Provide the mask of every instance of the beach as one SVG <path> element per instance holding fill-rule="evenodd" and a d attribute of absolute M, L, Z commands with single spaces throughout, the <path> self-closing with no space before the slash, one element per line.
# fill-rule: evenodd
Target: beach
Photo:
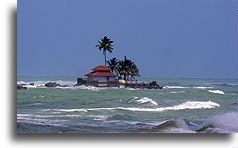
<path fill-rule="evenodd" d="M 164 87 L 163 89 L 147 89 L 111 87 L 75 86 L 76 82 L 75 77 L 17 77 L 17 84 L 26 84 L 27 90 L 17 90 L 17 133 L 232 133 L 237 132 L 237 80 L 215 79 L 177 79 L 145 78 L 140 78 L 141 81 L 147 81 L 156 80 L 158 84 Z M 62 87 L 48 88 L 43 85 L 48 82 L 55 82 L 61 85 L 67 85 L 67 87 Z M 33 83 L 35 85 L 27 85 Z"/>

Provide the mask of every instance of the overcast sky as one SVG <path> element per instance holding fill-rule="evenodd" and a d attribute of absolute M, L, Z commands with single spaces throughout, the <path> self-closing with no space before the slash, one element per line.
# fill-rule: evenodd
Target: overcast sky
<path fill-rule="evenodd" d="M 237 3 L 233 0 L 19 0 L 17 8 L 17 76 L 81 76 L 89 72 L 91 68 L 104 64 L 104 58 L 102 53 L 95 46 L 100 39 L 105 35 L 114 40 L 114 46 L 113 53 L 107 54 L 108 59 L 115 57 L 122 59 L 125 55 L 136 63 L 139 68 L 141 76 L 146 77 L 187 78 L 237 78 Z"/>

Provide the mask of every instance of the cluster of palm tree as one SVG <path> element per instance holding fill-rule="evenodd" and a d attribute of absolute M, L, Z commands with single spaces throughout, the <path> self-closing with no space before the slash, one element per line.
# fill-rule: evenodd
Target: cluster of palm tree
<path fill-rule="evenodd" d="M 111 39 L 106 36 L 105 36 L 100 40 L 102 41 L 98 41 L 99 44 L 95 46 L 101 51 L 103 51 L 104 56 L 105 60 L 105 67 L 108 62 L 108 66 L 111 70 L 112 68 L 112 72 L 116 73 L 121 76 L 124 76 L 124 80 L 135 80 L 135 76 L 140 76 L 139 74 L 139 70 L 136 65 L 133 61 L 127 59 L 125 55 L 125 57 L 124 60 L 119 60 L 115 58 L 113 58 L 108 61 L 106 61 L 106 52 L 112 53 L 113 47 Z"/>
<path fill-rule="evenodd" d="M 107 60 L 108 66 L 112 71 L 112 72 L 116 73 L 121 76 L 120 77 L 124 76 L 123 80 L 135 80 L 136 75 L 137 76 L 141 76 L 139 74 L 139 70 L 136 65 L 133 61 L 127 59 L 125 55 L 125 57 L 124 60 L 119 60 L 115 58 L 113 58 L 108 61 Z"/>

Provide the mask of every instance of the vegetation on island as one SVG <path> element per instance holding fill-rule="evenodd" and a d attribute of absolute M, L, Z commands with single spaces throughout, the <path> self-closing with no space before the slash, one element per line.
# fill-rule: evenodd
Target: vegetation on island
<path fill-rule="evenodd" d="M 101 51 L 103 51 L 104 56 L 105 60 L 105 65 L 106 67 L 108 63 L 108 67 L 113 71 L 111 72 L 115 73 L 120 76 L 121 79 L 122 77 L 122 75 L 124 80 L 135 80 L 136 75 L 137 76 L 141 76 L 139 74 L 139 70 L 135 63 L 131 60 L 127 59 L 125 55 L 124 60 L 120 60 L 116 58 L 113 58 L 107 61 L 106 58 L 106 52 L 112 53 L 113 47 L 112 43 L 114 42 L 109 38 L 107 36 L 103 36 L 105 37 L 98 41 L 99 44 L 95 46 Z"/>
<path fill-rule="evenodd" d="M 141 76 L 139 74 L 139 70 L 135 63 L 131 60 L 128 60 L 125 55 L 124 60 L 119 60 L 115 58 L 113 58 L 108 61 L 107 60 L 108 66 L 109 68 L 113 70 L 111 71 L 117 73 L 117 74 L 121 76 L 120 77 L 124 76 L 123 79 L 126 80 L 135 80 L 136 75 L 137 76 Z"/>

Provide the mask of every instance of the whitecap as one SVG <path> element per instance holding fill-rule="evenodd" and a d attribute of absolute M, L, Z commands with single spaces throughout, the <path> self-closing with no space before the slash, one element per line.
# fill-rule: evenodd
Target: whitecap
<path fill-rule="evenodd" d="M 156 102 L 153 100 L 149 98 L 145 97 L 140 98 L 136 97 L 134 97 L 130 99 L 130 102 L 138 102 L 139 104 L 150 103 L 156 105 L 158 105 L 157 102 Z"/>
<path fill-rule="evenodd" d="M 209 87 L 201 86 L 197 86 L 199 87 L 194 87 L 192 88 L 199 89 L 207 89 L 212 88 L 214 87 Z"/>
<path fill-rule="evenodd" d="M 61 85 L 69 85 L 67 86 L 71 87 L 76 84 L 75 83 L 74 81 L 67 81 L 61 80 L 49 81 L 51 80 L 44 81 L 40 80 L 38 81 L 26 81 L 28 82 L 24 81 L 18 81 L 17 84 L 23 85 L 28 88 L 46 88 L 45 85 L 46 83 L 53 82 L 57 83 Z M 29 85 L 30 83 L 34 83 L 34 85 Z M 62 88 L 64 87 L 59 87 Z"/>
<path fill-rule="evenodd" d="M 126 89 L 133 90 L 139 90 L 139 88 L 128 88 Z"/>
<path fill-rule="evenodd" d="M 177 86 L 165 86 L 162 88 L 187 88 L 189 87 Z"/>
<path fill-rule="evenodd" d="M 174 111 L 178 110 L 191 109 L 210 109 L 215 108 L 220 106 L 219 104 L 211 101 L 204 102 L 196 101 L 189 101 L 184 103 L 170 107 L 152 108 L 145 108 L 127 107 L 123 107 L 105 108 L 94 108 L 76 109 L 54 109 L 52 110 L 59 111 L 67 111 L 65 112 L 74 111 L 84 111 L 82 112 L 89 111 L 106 110 L 110 111 L 113 110 L 125 110 L 132 111 L 149 112 L 160 112 L 172 110 Z M 50 109 L 46 110 L 43 111 L 49 111 Z"/>
<path fill-rule="evenodd" d="M 180 93 L 184 93 L 184 91 L 173 91 L 169 93 L 173 94 Z"/>
<path fill-rule="evenodd" d="M 219 94 L 225 94 L 223 91 L 219 90 L 208 90 L 209 92 Z"/>
<path fill-rule="evenodd" d="M 88 86 L 82 85 L 80 86 L 79 86 L 73 88 L 85 89 L 93 91 L 98 91 L 103 89 L 107 89 L 102 87 Z"/>
<path fill-rule="evenodd" d="M 212 117 L 209 120 L 208 118 L 207 124 L 211 124 L 215 126 L 217 128 L 223 131 L 224 132 L 228 133 L 235 132 L 233 133 L 237 132 L 237 125 L 238 127 L 237 123 L 238 121 L 237 116 L 237 112 L 228 112 L 230 113 L 225 113 L 220 115 L 216 115 Z"/>

